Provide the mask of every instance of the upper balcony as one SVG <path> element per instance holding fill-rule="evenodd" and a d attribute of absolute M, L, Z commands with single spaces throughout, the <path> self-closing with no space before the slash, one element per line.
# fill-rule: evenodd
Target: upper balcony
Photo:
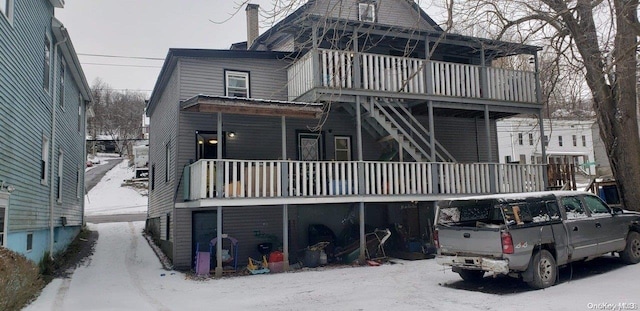
<path fill-rule="evenodd" d="M 331 90 L 361 90 L 370 91 L 377 96 L 382 96 L 385 92 L 424 95 L 431 95 L 435 100 L 454 101 L 462 101 L 468 99 L 533 104 L 537 103 L 535 72 L 523 71 L 403 57 L 364 53 L 355 54 L 349 51 L 318 49 L 317 52 L 310 51 L 291 65 L 288 70 L 289 90 L 289 100 L 295 100 L 314 88 L 323 88 Z"/>

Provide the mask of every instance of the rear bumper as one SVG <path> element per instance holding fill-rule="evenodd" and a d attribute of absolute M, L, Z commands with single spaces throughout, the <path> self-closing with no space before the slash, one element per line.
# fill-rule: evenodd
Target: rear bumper
<path fill-rule="evenodd" d="M 509 262 L 505 259 L 492 259 L 480 257 L 462 256 L 448 256 L 440 255 L 436 257 L 436 262 L 441 265 L 448 266 L 455 268 L 474 270 L 480 270 L 492 272 L 496 274 L 505 274 L 509 273 Z"/>

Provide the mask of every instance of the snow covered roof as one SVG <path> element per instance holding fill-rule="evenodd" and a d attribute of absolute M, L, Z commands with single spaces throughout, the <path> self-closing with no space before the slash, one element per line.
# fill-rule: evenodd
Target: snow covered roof
<path fill-rule="evenodd" d="M 182 102 L 181 109 L 187 111 L 193 111 L 209 113 L 220 112 L 232 114 L 275 116 L 283 116 L 299 118 L 319 118 L 323 112 L 323 105 L 319 103 L 296 102 L 235 97 L 208 95 L 199 94 Z"/>

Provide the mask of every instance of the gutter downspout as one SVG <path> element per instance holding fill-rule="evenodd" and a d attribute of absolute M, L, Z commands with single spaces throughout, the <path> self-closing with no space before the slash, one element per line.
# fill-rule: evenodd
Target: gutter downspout
<path fill-rule="evenodd" d="M 54 247 L 54 208 L 55 204 L 54 193 L 54 167 L 53 162 L 55 150 L 56 116 L 57 106 L 56 102 L 57 96 L 57 85 L 58 77 L 57 73 L 58 63 L 58 47 L 67 41 L 67 36 L 61 41 L 55 43 L 53 49 L 53 54 L 54 68 L 53 72 L 54 76 L 54 82 L 52 86 L 52 112 L 51 135 L 51 146 L 50 163 L 50 196 L 49 200 L 50 208 L 50 238 L 49 253 L 50 259 L 54 260 L 54 253 L 53 255 Z"/>

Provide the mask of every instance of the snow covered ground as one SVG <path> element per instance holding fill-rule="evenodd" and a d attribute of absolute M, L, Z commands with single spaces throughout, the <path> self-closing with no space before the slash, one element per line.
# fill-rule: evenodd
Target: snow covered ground
<path fill-rule="evenodd" d="M 520 281 L 505 277 L 494 279 L 488 276 L 483 282 L 472 284 L 462 282 L 458 275 L 436 264 L 434 260 L 411 261 L 393 260 L 394 264 L 387 264 L 377 267 L 321 268 L 287 273 L 195 280 L 180 272 L 163 270 L 159 261 L 141 234 L 145 222 L 89 224 L 90 229 L 99 231 L 99 236 L 94 255 L 74 271 L 71 278 L 54 280 L 44 290 L 37 300 L 27 307 L 26 311 L 55 310 L 324 310 L 608 310 L 640 310 L 640 265 L 627 266 L 620 264 L 615 257 L 602 257 L 591 262 L 577 264 L 561 270 L 559 285 L 543 290 L 532 291 Z M 108 214 L 146 210 L 146 198 L 131 189 L 120 187 L 122 180 L 131 176 L 132 172 L 123 163 L 106 174 L 102 181 L 88 194 L 92 204 L 87 204 L 87 212 Z"/>
<path fill-rule="evenodd" d="M 100 182 L 93 188 L 89 192 L 85 197 L 85 213 L 87 216 L 120 214 L 126 214 L 147 213 L 148 197 L 141 195 L 141 192 L 129 187 L 121 187 L 123 181 L 134 177 L 134 173 L 133 168 L 128 167 L 126 159 L 106 173 Z"/>

